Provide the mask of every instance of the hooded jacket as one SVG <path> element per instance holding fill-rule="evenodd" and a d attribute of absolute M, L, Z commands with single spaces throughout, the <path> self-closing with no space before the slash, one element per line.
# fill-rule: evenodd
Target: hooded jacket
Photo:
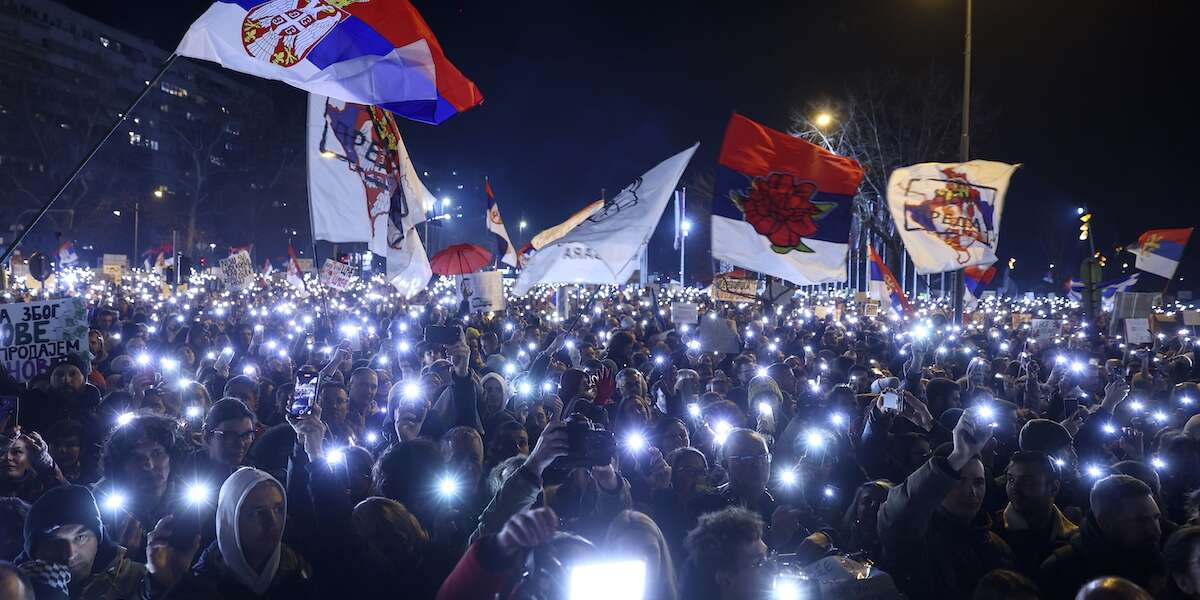
<path fill-rule="evenodd" d="M 17 564 L 35 563 L 36 549 L 49 532 L 63 525 L 78 524 L 93 532 L 97 537 L 98 549 L 90 574 L 86 580 L 76 586 L 73 598 L 115 600 L 150 596 L 146 567 L 129 559 L 125 550 L 106 536 L 99 509 L 91 492 L 83 486 L 65 485 L 49 490 L 33 504 L 25 520 L 23 553 L 16 560 Z"/>
<path fill-rule="evenodd" d="M 277 486 L 282 494 L 285 488 L 272 476 L 255 468 L 245 467 L 234 472 L 221 487 L 216 514 L 217 539 L 203 553 L 190 574 L 165 597 L 171 599 L 202 599 L 279 598 L 305 598 L 312 595 L 311 568 L 302 557 L 280 542 L 261 572 L 255 571 L 247 562 L 239 539 L 238 518 L 248 495 L 258 485 L 265 482 Z"/>

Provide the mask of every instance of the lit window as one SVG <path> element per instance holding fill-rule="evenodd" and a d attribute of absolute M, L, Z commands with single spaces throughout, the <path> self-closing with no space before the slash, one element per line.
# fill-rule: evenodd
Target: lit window
<path fill-rule="evenodd" d="M 188 90 L 165 81 L 160 83 L 160 89 L 165 92 L 174 96 L 183 98 L 188 96 Z"/>

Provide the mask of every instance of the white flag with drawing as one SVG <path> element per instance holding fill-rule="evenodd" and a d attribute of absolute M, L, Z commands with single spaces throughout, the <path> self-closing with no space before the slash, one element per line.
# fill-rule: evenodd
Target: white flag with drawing
<path fill-rule="evenodd" d="M 1006 192 L 1012 175 L 1018 166 L 992 161 L 975 160 L 964 163 L 924 163 L 897 169 L 890 175 L 887 192 L 890 213 L 919 274 L 941 273 L 978 265 L 988 265 L 995 262 Z"/>
<path fill-rule="evenodd" d="M 699 144 L 698 143 L 659 164 L 629 185 L 609 202 L 563 236 L 541 248 L 528 260 L 513 289 L 515 294 L 524 295 L 535 285 L 561 283 L 619 284 L 627 282 L 639 265 L 638 259 L 643 246 L 648 242 L 663 214 L 674 189 Z"/>

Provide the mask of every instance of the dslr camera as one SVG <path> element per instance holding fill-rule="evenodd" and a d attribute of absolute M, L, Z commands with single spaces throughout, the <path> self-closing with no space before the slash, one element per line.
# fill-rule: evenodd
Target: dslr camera
<path fill-rule="evenodd" d="M 616 441 L 613 433 L 602 428 L 583 415 L 576 414 L 571 416 L 565 421 L 568 439 L 568 453 L 554 461 L 551 468 L 565 470 L 607 465 L 611 462 L 616 450 Z"/>

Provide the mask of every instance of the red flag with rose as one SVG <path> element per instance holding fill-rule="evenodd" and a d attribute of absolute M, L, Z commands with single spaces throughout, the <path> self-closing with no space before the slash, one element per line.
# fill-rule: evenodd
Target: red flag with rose
<path fill-rule="evenodd" d="M 845 279 L 845 264 L 852 218 L 852 201 L 865 172 L 856 161 L 735 114 L 728 125 L 720 156 L 713 210 L 714 220 L 713 252 L 716 259 L 802 284 Z"/>

